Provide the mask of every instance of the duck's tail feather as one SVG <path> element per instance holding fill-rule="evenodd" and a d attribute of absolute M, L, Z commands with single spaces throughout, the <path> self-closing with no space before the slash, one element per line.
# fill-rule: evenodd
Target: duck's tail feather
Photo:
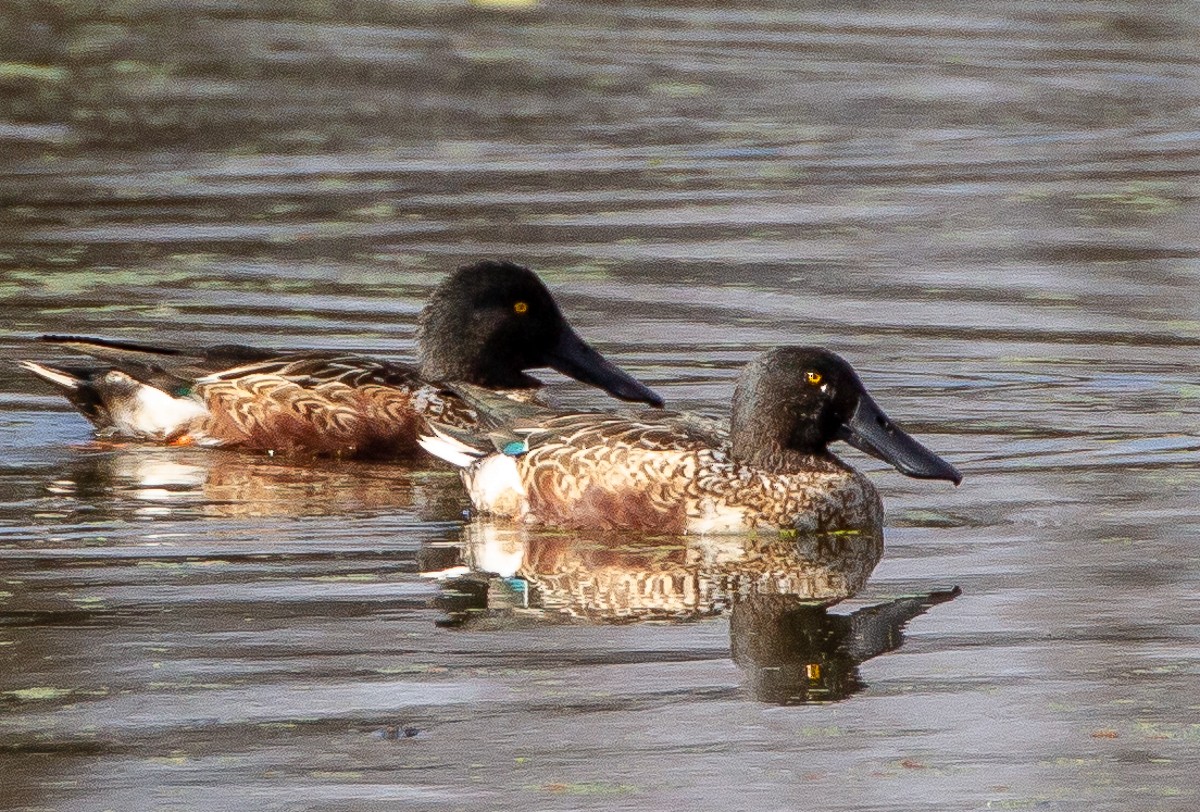
<path fill-rule="evenodd" d="M 53 367 L 27 360 L 19 360 L 18 365 L 59 389 L 69 402 L 101 430 L 111 425 L 111 421 L 100 381 L 101 370 L 89 368 L 65 367 Z"/>
<path fill-rule="evenodd" d="M 468 467 L 488 453 L 490 448 L 480 448 L 455 435 L 460 433 L 454 432 L 450 427 L 438 425 L 427 421 L 418 442 L 425 451 L 460 468 Z"/>
<path fill-rule="evenodd" d="M 86 382 L 85 371 L 51 367 L 27 360 L 18 360 L 17 364 L 38 377 L 60 388 L 69 393 L 77 391 Z"/>
<path fill-rule="evenodd" d="M 206 408 L 200 401 L 161 385 L 156 379 L 173 380 L 164 373 L 151 373 L 145 365 L 127 364 L 122 370 L 111 367 L 54 367 L 27 360 L 17 361 L 21 367 L 58 388 L 75 407 L 100 430 L 128 438 L 163 440 L 176 436 L 206 414 Z M 140 368 L 142 375 L 132 373 L 135 368 Z"/>
<path fill-rule="evenodd" d="M 37 341 L 58 345 L 97 359 L 94 365 L 53 366 L 32 361 L 19 361 L 20 366 L 55 387 L 102 432 L 138 439 L 165 440 L 188 431 L 208 414 L 203 401 L 193 395 L 198 378 L 232 366 L 277 357 L 280 353 L 235 345 L 223 345 L 193 350 L 183 350 L 125 341 L 70 335 L 42 335 Z"/>

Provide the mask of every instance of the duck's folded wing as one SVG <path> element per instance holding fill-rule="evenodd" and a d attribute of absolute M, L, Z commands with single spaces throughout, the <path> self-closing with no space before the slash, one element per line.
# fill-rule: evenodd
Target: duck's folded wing
<path fill-rule="evenodd" d="M 240 365 L 266 360 L 281 355 L 279 351 L 234 344 L 219 345 L 193 350 L 186 350 L 120 340 L 68 335 L 43 335 L 37 340 L 64 347 L 79 353 L 91 356 L 117 369 L 133 374 L 168 375 L 177 380 L 192 379 Z"/>
<path fill-rule="evenodd" d="M 339 384 L 354 388 L 373 385 L 403 388 L 411 388 L 423 384 L 416 369 L 404 364 L 349 354 L 304 352 L 278 355 L 214 371 L 196 380 L 199 385 L 242 380 L 271 378 L 285 380 L 303 387 L 319 387 L 324 385 Z"/>
<path fill-rule="evenodd" d="M 613 449 L 624 448 L 652 451 L 699 451 L 723 447 L 728 440 L 717 422 L 697 419 L 695 415 L 658 411 L 651 417 L 602 413 L 562 413 L 531 426 L 515 426 L 512 431 L 524 440 L 527 451 L 552 447 L 568 446 L 581 451 L 601 447 Z"/>
<path fill-rule="evenodd" d="M 342 383 L 352 387 L 374 384 L 386 386 L 411 387 L 419 383 L 418 371 L 409 365 L 350 354 L 324 351 L 288 352 L 236 344 L 225 344 L 190 350 L 117 340 L 65 335 L 44 335 L 39 339 L 94 357 L 150 385 L 162 385 L 167 377 L 173 382 L 192 381 L 199 383 L 270 377 L 284 379 L 302 386 Z"/>

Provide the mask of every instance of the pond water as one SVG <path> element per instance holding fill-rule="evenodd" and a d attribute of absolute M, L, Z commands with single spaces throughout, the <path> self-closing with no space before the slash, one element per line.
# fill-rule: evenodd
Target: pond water
<path fill-rule="evenodd" d="M 510 256 L 539 270 L 581 334 L 680 408 L 726 411 L 737 369 L 767 346 L 824 344 L 849 357 L 886 411 L 965 473 L 961 487 L 911 480 L 848 448 L 843 456 L 870 473 L 886 500 L 885 554 L 863 592 L 828 611 L 786 603 L 735 606 L 715 587 L 680 612 L 570 614 L 568 596 L 538 610 L 516 579 L 480 576 L 455 474 L 434 464 L 306 463 L 226 452 L 96 445 L 83 418 L 6 360 L 0 366 L 0 807 L 17 810 L 949 809 L 1192 810 L 1200 803 L 1199 381 L 1200 317 L 1200 30 L 1194 2 L 961 2 L 945 9 L 901 3 L 542 3 L 509 10 L 450 2 L 59 1 L 0 8 L 0 358 L 52 357 L 29 336 L 67 331 L 181 345 L 231 342 L 412 357 L 415 313 L 444 272 L 479 256 Z M 603 405 L 601 394 L 547 372 L 545 378 L 564 404 Z M 698 555 L 685 539 L 664 555 Z"/>

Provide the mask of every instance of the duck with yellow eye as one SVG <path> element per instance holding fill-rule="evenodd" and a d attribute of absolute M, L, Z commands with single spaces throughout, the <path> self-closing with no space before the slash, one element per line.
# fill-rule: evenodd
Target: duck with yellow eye
<path fill-rule="evenodd" d="M 490 433 L 466 432 L 433 422 L 420 443 L 430 452 L 462 467 L 463 478 L 476 510 L 526 523 L 581 529 L 627 529 L 667 533 L 718 533 L 777 528 L 807 532 L 845 531 L 873 538 L 882 531 L 882 503 L 871 481 L 834 455 L 828 445 L 839 439 L 890 463 L 907 476 L 960 482 L 960 472 L 896 426 L 873 401 L 850 364 L 834 353 L 815 347 L 781 347 L 765 353 L 745 367 L 736 386 L 729 429 L 691 415 L 657 412 L 642 417 L 592 412 L 567 413 L 526 406 L 503 405 L 476 388 L 461 394 L 475 405 Z"/>
<path fill-rule="evenodd" d="M 230 344 L 204 348 L 175 348 L 76 336 L 45 336 L 41 339 L 99 359 L 81 366 L 20 362 L 23 367 L 59 388 L 106 437 L 181 445 L 190 444 L 272 452 L 355 457 L 407 458 L 421 453 L 416 441 L 420 422 L 427 415 L 466 428 L 475 422 L 473 409 L 445 389 L 442 382 L 463 382 L 520 399 L 533 399 L 542 383 L 527 371 L 546 366 L 619 397 L 661 407 L 659 396 L 610 362 L 581 338 L 563 317 L 552 295 L 532 270 L 509 261 L 485 260 L 460 267 L 437 285 L 418 319 L 419 365 L 329 351 L 275 351 Z"/>

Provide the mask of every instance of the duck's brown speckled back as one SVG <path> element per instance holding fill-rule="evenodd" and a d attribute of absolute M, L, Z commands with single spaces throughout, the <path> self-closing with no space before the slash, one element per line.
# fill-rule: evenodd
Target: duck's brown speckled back
<path fill-rule="evenodd" d="M 527 522 L 585 529 L 630 529 L 666 533 L 736 532 L 761 528 L 791 528 L 807 532 L 876 527 L 881 522 L 882 508 L 877 492 L 867 479 L 830 456 L 812 456 L 791 473 L 773 473 L 732 461 L 723 436 L 700 432 L 692 422 L 664 416 L 654 423 L 608 415 L 576 414 L 551 418 L 527 435 L 528 451 L 512 461 L 527 498 L 511 517 Z"/>
<path fill-rule="evenodd" d="M 475 424 L 475 410 L 437 386 L 422 381 L 412 367 L 357 356 L 308 354 L 300 356 L 287 356 L 222 372 L 197 381 L 195 393 L 207 405 L 207 413 L 187 430 L 197 442 L 239 446 L 250 450 L 303 451 L 320 454 L 402 456 L 416 452 L 417 416 L 435 419 L 461 428 Z"/>

